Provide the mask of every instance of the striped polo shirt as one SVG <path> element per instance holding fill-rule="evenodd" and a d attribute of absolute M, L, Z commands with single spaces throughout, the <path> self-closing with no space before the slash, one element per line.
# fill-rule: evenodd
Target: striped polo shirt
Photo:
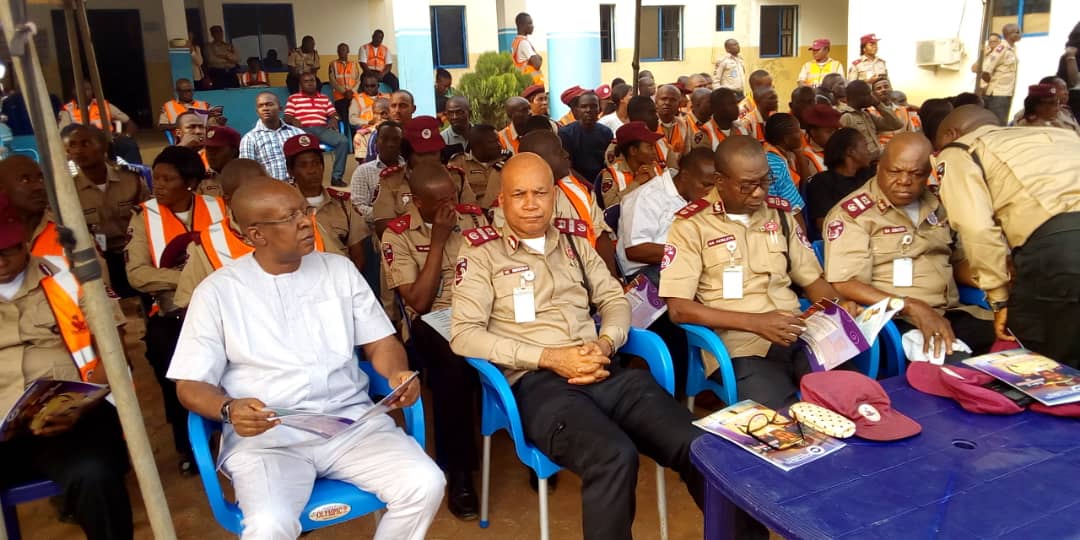
<path fill-rule="evenodd" d="M 325 126 L 329 117 L 336 113 L 333 103 L 326 95 L 319 93 L 310 96 L 302 93 L 295 93 L 288 98 L 285 109 L 285 114 L 296 118 L 303 127 Z"/>

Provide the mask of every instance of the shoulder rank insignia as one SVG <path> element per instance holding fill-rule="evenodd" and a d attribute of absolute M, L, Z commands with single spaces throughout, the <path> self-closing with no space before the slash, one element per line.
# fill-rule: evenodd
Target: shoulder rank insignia
<path fill-rule="evenodd" d="M 398 234 L 402 234 L 409 228 L 411 221 L 411 217 L 409 214 L 405 214 L 388 222 L 387 228 Z"/>
<path fill-rule="evenodd" d="M 482 215 L 483 211 L 478 205 L 470 204 L 458 204 L 455 208 L 457 212 L 462 214 L 477 215 Z"/>
<path fill-rule="evenodd" d="M 588 236 L 588 226 L 586 222 L 580 220 L 568 218 L 556 218 L 552 221 L 555 228 L 562 233 L 587 238 Z"/>
<path fill-rule="evenodd" d="M 857 217 L 870 208 L 874 206 L 874 201 L 866 193 L 862 193 L 841 203 L 842 208 L 853 218 Z"/>
<path fill-rule="evenodd" d="M 702 210 L 710 206 L 710 203 L 704 199 L 699 199 L 692 202 L 682 208 L 675 213 L 676 217 L 680 218 L 687 219 L 698 213 Z"/>
<path fill-rule="evenodd" d="M 384 168 L 379 174 L 380 177 L 383 178 L 387 177 L 403 170 L 403 168 L 399 165 L 395 165 L 388 167 Z"/>
<path fill-rule="evenodd" d="M 501 171 L 501 170 L 505 165 L 505 159 L 499 159 L 490 166 L 497 171 Z"/>
<path fill-rule="evenodd" d="M 485 226 L 466 230 L 462 233 L 472 246 L 478 246 L 500 237 L 499 233 L 492 226 Z"/>
<path fill-rule="evenodd" d="M 790 212 L 792 209 L 791 203 L 786 199 L 776 196 L 767 196 L 766 203 L 768 207 L 785 211 Z"/>
<path fill-rule="evenodd" d="M 332 198 L 345 201 L 349 201 L 351 198 L 351 192 L 349 191 L 334 189 L 327 189 L 328 192 Z"/>
<path fill-rule="evenodd" d="M 853 65 L 857 65 L 856 66 L 862 62 L 862 58 L 860 58 L 853 61 Z"/>

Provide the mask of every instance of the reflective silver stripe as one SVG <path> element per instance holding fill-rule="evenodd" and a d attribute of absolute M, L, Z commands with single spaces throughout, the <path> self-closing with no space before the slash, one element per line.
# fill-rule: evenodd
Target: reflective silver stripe
<path fill-rule="evenodd" d="M 228 266 L 235 260 L 230 252 L 228 242 L 222 221 L 209 226 L 208 231 L 211 243 L 211 247 L 217 255 L 223 266 Z"/>
<path fill-rule="evenodd" d="M 156 199 L 150 199 L 143 204 L 145 211 L 153 214 L 147 220 L 147 231 L 149 235 L 150 245 L 150 249 L 154 265 L 158 267 L 161 256 L 166 245 L 164 226 L 158 203 Z"/>
<path fill-rule="evenodd" d="M 204 203 L 207 206 L 209 215 L 212 223 L 220 222 L 224 217 L 222 210 L 217 201 L 217 198 L 212 196 L 200 195 Z"/>
<path fill-rule="evenodd" d="M 69 265 L 67 260 L 65 256 L 49 255 L 41 257 L 50 263 L 56 266 L 62 270 L 69 270 Z"/>
<path fill-rule="evenodd" d="M 96 358 L 95 353 L 92 346 L 88 346 L 76 351 L 72 351 L 71 355 L 76 365 L 80 370 Z"/>
<path fill-rule="evenodd" d="M 592 205 L 592 200 L 588 193 L 583 191 L 576 183 L 569 181 L 561 181 L 560 184 L 564 186 L 576 196 L 581 201 L 585 201 L 585 205 L 591 209 Z M 592 222 L 592 216 L 579 216 L 579 219 Z M 575 207 L 574 206 L 576 212 L 576 205 Z"/>
<path fill-rule="evenodd" d="M 64 292 L 68 294 L 69 297 L 77 306 L 80 289 L 80 285 L 71 272 L 66 270 L 61 270 L 52 276 L 56 283 L 60 285 Z"/>

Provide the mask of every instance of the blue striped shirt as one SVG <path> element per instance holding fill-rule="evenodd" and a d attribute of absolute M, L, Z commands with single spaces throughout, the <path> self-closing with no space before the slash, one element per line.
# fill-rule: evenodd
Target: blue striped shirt
<path fill-rule="evenodd" d="M 784 159 L 772 153 L 766 153 L 769 167 L 774 179 L 769 191 L 769 195 L 780 197 L 790 202 L 793 214 L 800 212 L 805 205 L 804 201 L 795 185 L 788 168 L 788 165 Z"/>

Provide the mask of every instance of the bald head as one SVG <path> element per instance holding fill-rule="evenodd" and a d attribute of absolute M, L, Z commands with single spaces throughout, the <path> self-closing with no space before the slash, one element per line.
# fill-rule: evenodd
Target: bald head
<path fill-rule="evenodd" d="M 896 136 L 886 145 L 877 169 L 876 179 L 878 186 L 892 204 L 899 207 L 911 204 L 921 197 L 930 173 L 930 156 L 933 150 L 927 139 L 919 133 L 904 133 Z"/>
<path fill-rule="evenodd" d="M 550 224 L 554 208 L 554 177 L 551 169 L 541 156 L 528 152 L 521 152 L 512 157 L 502 169 L 502 183 L 499 198 L 500 205 L 504 210 L 506 222 L 513 232 L 523 238 L 534 238 L 543 237 Z"/>
<path fill-rule="evenodd" d="M 930 154 L 933 152 L 932 146 L 926 137 L 916 132 L 899 133 L 892 138 L 886 146 L 881 156 L 879 168 L 888 168 L 889 164 L 901 160 L 901 156 L 919 156 L 928 163 Z"/>
<path fill-rule="evenodd" d="M 657 91 L 656 96 L 658 100 L 662 97 L 666 96 L 670 96 L 675 98 L 680 99 L 682 95 L 680 90 L 675 86 L 671 84 L 666 84 L 659 87 Z"/>
<path fill-rule="evenodd" d="M 298 191 L 287 183 L 265 176 L 246 177 L 233 194 L 233 202 L 231 208 L 234 218 L 240 227 L 245 228 L 261 221 L 277 219 L 281 213 L 282 202 L 301 197 Z"/>
<path fill-rule="evenodd" d="M 440 162 L 424 162 L 413 168 L 408 180 L 408 184 L 414 195 L 419 196 L 432 193 L 432 187 L 444 182 L 452 183 L 449 172 Z"/>
<path fill-rule="evenodd" d="M 704 122 L 712 115 L 711 106 L 711 101 L 712 91 L 706 88 L 698 88 L 691 93 L 690 98 L 691 110 L 694 116 L 699 121 Z"/>
<path fill-rule="evenodd" d="M 248 180 L 267 176 L 268 174 L 264 167 L 257 161 L 251 159 L 239 158 L 231 161 L 225 166 L 218 176 L 217 179 L 223 191 L 223 197 L 228 203 L 231 199 L 239 187 Z"/>
<path fill-rule="evenodd" d="M 1000 126 L 1000 121 L 993 112 L 977 105 L 964 105 L 955 109 L 945 117 L 936 130 L 935 147 L 939 150 L 948 144 L 980 127 L 988 125 Z"/>
<path fill-rule="evenodd" d="M 751 161 L 765 157 L 763 146 L 753 137 L 742 135 L 734 135 L 728 137 L 721 142 L 716 149 L 715 154 L 716 161 L 715 166 L 717 171 L 732 175 L 734 166 L 740 161 L 747 160 Z"/>
<path fill-rule="evenodd" d="M 524 107 L 528 108 L 529 104 L 525 98 L 518 96 L 514 96 L 507 99 L 505 103 L 505 107 L 507 111 L 509 111 L 515 108 Z"/>

